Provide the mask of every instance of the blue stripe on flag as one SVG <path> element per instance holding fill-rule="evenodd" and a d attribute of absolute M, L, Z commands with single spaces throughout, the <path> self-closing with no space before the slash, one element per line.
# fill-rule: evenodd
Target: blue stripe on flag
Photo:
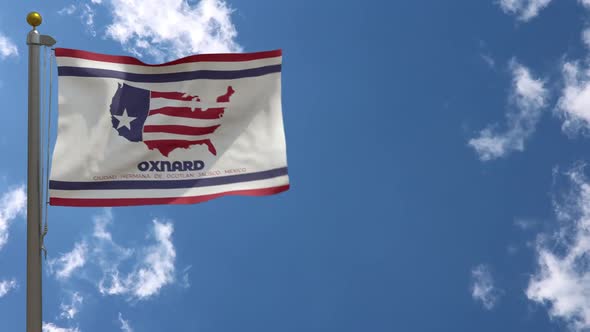
<path fill-rule="evenodd" d="M 266 171 L 244 174 L 206 178 L 183 180 L 163 180 L 157 181 L 147 180 L 149 181 L 139 180 L 82 182 L 56 181 L 50 181 L 49 188 L 53 190 L 106 190 L 129 189 L 165 189 L 188 188 L 203 187 L 221 185 L 236 183 L 269 179 L 282 176 L 287 175 L 288 171 L 287 167 L 283 167 Z"/>
<path fill-rule="evenodd" d="M 58 67 L 58 76 L 62 77 L 66 76 L 85 77 L 97 77 L 112 78 L 135 82 L 163 83 L 164 82 L 174 82 L 198 79 L 210 79 L 221 80 L 236 79 L 261 76 L 273 73 L 281 72 L 281 64 L 277 64 L 255 68 L 239 70 L 229 70 L 225 71 L 213 70 L 201 70 L 186 72 L 167 73 L 157 74 L 142 74 L 103 69 L 80 67 L 62 66 Z"/>

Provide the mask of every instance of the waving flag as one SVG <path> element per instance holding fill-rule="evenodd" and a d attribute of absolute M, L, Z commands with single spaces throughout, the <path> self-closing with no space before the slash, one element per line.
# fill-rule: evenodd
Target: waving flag
<path fill-rule="evenodd" d="M 75 206 L 110 206 L 195 203 L 226 195 L 268 195 L 286 191 L 289 187 L 281 106 L 281 51 L 240 54 L 195 55 L 164 64 L 148 65 L 132 57 L 113 56 L 68 49 L 56 49 L 59 81 L 59 126 L 50 179 L 50 203 L 54 205 Z"/>

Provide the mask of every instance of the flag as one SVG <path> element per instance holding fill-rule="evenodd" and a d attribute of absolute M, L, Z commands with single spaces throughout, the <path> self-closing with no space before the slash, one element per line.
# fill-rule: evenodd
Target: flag
<path fill-rule="evenodd" d="M 289 184 L 281 104 L 281 77 L 282 55 L 280 50 L 245 54 L 211 54 L 195 55 L 162 64 L 150 65 L 131 57 L 106 55 L 58 47 L 55 51 L 58 66 L 59 100 L 58 133 L 54 151 L 49 185 L 51 205 L 72 206 L 118 206 L 197 203 L 226 195 L 270 195 L 288 190 Z"/>

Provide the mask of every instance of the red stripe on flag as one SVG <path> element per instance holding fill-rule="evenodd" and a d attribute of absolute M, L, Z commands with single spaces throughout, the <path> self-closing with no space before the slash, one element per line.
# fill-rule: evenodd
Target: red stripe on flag
<path fill-rule="evenodd" d="M 227 91 L 224 95 L 220 96 L 217 98 L 217 102 L 228 102 L 230 101 L 230 97 L 235 93 L 235 90 L 233 90 L 232 86 L 228 86 Z"/>
<path fill-rule="evenodd" d="M 151 98 L 162 98 L 176 100 L 186 101 L 190 101 L 194 99 L 195 97 L 197 101 L 201 101 L 200 100 L 197 96 L 192 96 L 185 93 L 179 92 L 163 92 L 151 91 Z"/>
<path fill-rule="evenodd" d="M 211 108 L 204 110 L 195 107 L 194 111 L 188 107 L 164 107 L 158 109 L 150 110 L 149 115 L 163 114 L 164 115 L 189 118 L 194 119 L 218 119 L 222 117 L 224 113 L 224 108 Z"/>
<path fill-rule="evenodd" d="M 230 191 L 219 193 L 206 195 L 186 197 L 156 198 L 147 198 L 95 199 L 58 198 L 54 197 L 50 197 L 50 205 L 56 206 L 98 207 L 119 206 L 154 205 L 161 204 L 191 204 L 204 202 L 210 200 L 224 196 L 231 195 L 254 196 L 264 196 L 277 194 L 288 190 L 291 185 L 280 186 L 260 189 L 240 190 Z"/>
<path fill-rule="evenodd" d="M 202 140 L 161 140 L 143 141 L 148 147 L 150 149 L 158 149 L 163 155 L 167 157 L 170 152 L 177 148 L 183 148 L 187 149 L 194 145 L 203 144 L 207 145 L 209 151 L 214 155 L 216 155 L 216 150 L 212 143 L 210 139 L 206 139 Z"/>
<path fill-rule="evenodd" d="M 205 62 L 239 62 L 278 57 L 282 55 L 282 50 L 277 50 L 249 53 L 236 53 L 214 54 L 205 54 L 193 55 L 162 64 L 147 64 L 135 58 L 127 56 L 117 56 L 90 52 L 79 50 L 63 48 L 56 48 L 55 53 L 57 57 L 70 57 L 98 61 L 151 67 L 155 67 L 175 65 L 184 63 Z"/>
<path fill-rule="evenodd" d="M 204 135 L 213 133 L 220 125 L 218 125 L 207 127 L 196 127 L 177 125 L 147 125 L 143 127 L 143 132 L 148 133 L 166 133 L 186 135 Z"/>

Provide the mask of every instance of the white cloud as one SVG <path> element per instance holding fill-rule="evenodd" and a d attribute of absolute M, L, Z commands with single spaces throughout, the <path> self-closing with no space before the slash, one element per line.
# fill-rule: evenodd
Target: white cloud
<path fill-rule="evenodd" d="M 508 254 L 512 255 L 516 255 L 514 254 L 518 253 L 519 249 L 517 246 L 513 245 L 508 245 L 506 249 Z"/>
<path fill-rule="evenodd" d="M 590 48 L 590 28 L 587 28 L 583 30 L 582 35 L 582 40 L 587 48 Z"/>
<path fill-rule="evenodd" d="M 182 272 L 182 279 L 181 286 L 185 288 L 189 288 L 191 286 L 190 284 L 189 275 L 189 271 L 192 267 L 192 265 L 188 265 L 190 266 L 185 267 Z"/>
<path fill-rule="evenodd" d="M 551 0 L 500 0 L 499 4 L 501 8 L 505 13 L 514 15 L 518 16 L 518 19 L 522 21 L 528 21 L 533 18 L 537 16 L 541 10 L 548 6 Z"/>
<path fill-rule="evenodd" d="M 564 87 L 557 105 L 557 109 L 563 117 L 564 121 L 562 128 L 566 133 L 573 134 L 579 131 L 587 132 L 590 128 L 590 68 L 584 68 L 577 62 L 568 62 L 563 65 L 562 69 L 564 80 Z"/>
<path fill-rule="evenodd" d="M 590 129 L 590 64 L 588 56 L 584 61 L 569 61 L 564 63 L 562 67 L 563 87 L 561 94 L 556 107 L 556 110 L 563 119 L 562 130 L 569 135 L 574 135 L 578 133 L 588 134 Z M 590 27 L 586 27 L 582 32 L 581 39 L 586 48 L 590 51 Z M 590 0 L 579 0 L 578 2 L 588 9 L 590 9 Z"/>
<path fill-rule="evenodd" d="M 542 79 L 537 79 L 533 78 L 529 70 L 515 61 L 512 61 L 511 66 L 513 76 L 512 91 L 510 98 L 511 105 L 512 103 L 518 112 L 512 112 L 507 114 L 508 126 L 506 132 L 498 132 L 492 127 L 485 128 L 479 133 L 479 137 L 469 140 L 468 144 L 475 149 L 482 161 L 487 161 L 502 157 L 513 151 L 523 151 L 525 140 L 532 135 L 539 120 L 543 109 L 546 105 L 546 101 L 548 97 L 548 92 Z"/>
<path fill-rule="evenodd" d="M 75 5 L 73 4 L 68 5 L 70 6 L 65 7 L 58 11 L 58 14 L 63 15 L 71 15 L 75 13 L 77 9 Z"/>
<path fill-rule="evenodd" d="M 138 281 L 134 290 L 135 295 L 141 298 L 148 297 L 158 293 L 159 289 L 165 285 L 171 283 L 174 279 L 174 274 L 175 268 L 174 263 L 176 255 L 175 249 L 172 243 L 171 238 L 173 230 L 172 224 L 168 223 L 162 223 L 156 220 L 154 222 L 154 234 L 157 241 L 156 245 L 150 247 L 146 252 L 146 256 L 140 269 L 135 272 L 137 281 Z"/>
<path fill-rule="evenodd" d="M 11 221 L 20 215 L 24 215 L 26 211 L 26 195 L 24 186 L 20 186 L 3 194 L 0 200 L 0 251 L 8 240 L 8 229 Z"/>
<path fill-rule="evenodd" d="M 4 297 L 6 295 L 12 290 L 16 289 L 18 286 L 18 285 L 15 279 L 11 279 L 13 280 L 6 280 L 0 281 L 0 298 Z"/>
<path fill-rule="evenodd" d="M 101 270 L 103 275 L 98 284 L 99 291 L 103 294 L 114 295 L 126 293 L 127 289 L 119 280 L 119 265 L 124 261 L 130 258 L 133 254 L 134 250 L 129 248 L 125 248 L 117 244 L 113 239 L 112 235 L 107 228 L 113 221 L 112 209 L 104 209 L 104 213 L 94 217 L 94 229 L 93 233 L 94 243 L 93 253 L 94 259 L 98 264 Z M 105 279 L 108 279 L 112 281 L 107 288 Z"/>
<path fill-rule="evenodd" d="M 583 173 L 583 167 L 578 167 L 567 173 L 572 186 L 571 192 L 564 199 L 562 203 L 555 203 L 556 215 L 563 221 L 560 228 L 551 238 L 540 237 L 536 247 L 538 258 L 538 272 L 530 278 L 526 294 L 530 300 L 547 305 L 550 317 L 562 319 L 570 326 L 572 330 L 579 331 L 590 329 L 590 201 L 590 184 Z"/>
<path fill-rule="evenodd" d="M 43 322 L 42 331 L 45 332 L 80 332 L 80 331 L 77 327 L 75 328 L 65 328 L 59 327 L 52 323 Z"/>
<path fill-rule="evenodd" d="M 238 52 L 242 49 L 235 41 L 237 34 L 235 27 L 231 21 L 232 10 L 224 0 L 202 0 L 193 6 L 185 0 L 106 0 L 100 1 L 92 0 L 95 5 L 101 4 L 108 7 L 112 16 L 112 23 L 106 27 L 106 35 L 116 41 L 121 43 L 126 50 L 137 56 L 149 55 L 160 61 L 165 59 L 176 58 L 196 53 L 207 53 Z"/>
<path fill-rule="evenodd" d="M 495 60 L 489 55 L 487 54 L 482 54 L 484 53 L 480 54 L 481 59 L 487 64 L 489 68 L 494 69 L 496 64 Z"/>
<path fill-rule="evenodd" d="M 104 277 L 99 281 L 98 286 L 100 292 L 104 295 L 119 295 L 124 294 L 129 292 L 130 288 L 127 282 L 124 282 L 120 279 L 118 270 L 111 270 L 106 272 Z"/>
<path fill-rule="evenodd" d="M 94 23 L 95 12 L 94 8 L 89 4 L 81 4 L 78 6 L 71 4 L 65 7 L 58 11 L 58 14 L 63 15 L 72 15 L 76 14 L 84 25 L 85 25 L 87 30 L 92 36 L 96 36 L 95 21 Z M 102 2 L 93 0 L 92 3 L 96 4 L 100 4 Z"/>
<path fill-rule="evenodd" d="M 121 295 L 126 296 L 130 299 L 144 300 L 158 294 L 162 288 L 176 281 L 176 271 L 175 264 L 176 252 L 172 240 L 173 227 L 172 223 L 167 221 L 153 220 L 153 227 L 150 235 L 154 240 L 153 244 L 135 249 L 126 248 L 116 243 L 108 227 L 113 221 L 112 209 L 105 209 L 102 214 L 94 216 L 94 229 L 91 238 L 86 238 L 76 244 L 73 250 L 54 260 L 50 260 L 48 265 L 51 272 L 59 279 L 66 279 L 73 275 L 73 272 L 87 265 L 82 271 L 86 280 L 96 282 L 99 292 L 104 295 Z M 93 270 L 93 266 L 98 268 L 99 277 L 96 274 L 97 270 Z M 187 274 L 189 269 L 185 269 L 182 273 Z M 67 313 L 65 305 L 62 310 Z"/>
<path fill-rule="evenodd" d="M 73 319 L 79 311 L 83 302 L 83 298 L 78 292 L 74 292 L 71 297 L 70 303 L 68 304 L 62 303 L 60 304 L 60 308 L 61 312 L 60 317 L 66 319 Z"/>
<path fill-rule="evenodd" d="M 514 220 L 514 225 L 519 228 L 526 231 L 531 229 L 535 227 L 539 224 L 539 221 L 533 219 L 525 218 L 518 218 Z"/>
<path fill-rule="evenodd" d="M 472 281 L 471 294 L 473 299 L 482 303 L 485 309 L 491 310 L 496 304 L 499 298 L 500 291 L 494 287 L 494 281 L 488 266 L 481 264 L 471 270 Z"/>
<path fill-rule="evenodd" d="M 176 252 L 171 238 L 173 231 L 172 223 L 155 220 L 153 222 L 154 228 L 153 235 L 157 243 L 148 247 L 142 252 L 143 258 L 137 266 L 126 277 L 120 277 L 120 272 L 117 268 L 106 271 L 105 276 L 99 283 L 99 291 L 104 294 L 113 295 L 118 295 L 127 294 L 138 299 L 146 299 L 158 294 L 161 288 L 175 281 L 175 263 Z"/>
<path fill-rule="evenodd" d="M 104 209 L 104 215 L 98 215 L 94 217 L 94 228 L 93 235 L 95 238 L 109 242 L 113 243 L 111 233 L 106 230 L 106 227 L 111 223 L 113 218 L 112 211 L 109 207 L 108 209 Z"/>
<path fill-rule="evenodd" d="M 134 250 L 130 248 L 125 248 L 119 245 L 114 241 L 111 233 L 106 229 L 113 221 L 112 209 L 107 208 L 102 215 L 93 216 L 94 224 L 92 247 L 93 246 L 92 253 L 103 270 L 116 269 L 119 263 L 129 258 L 134 252 Z"/>
<path fill-rule="evenodd" d="M 91 35 L 96 36 L 94 21 L 95 11 L 90 5 L 86 4 L 81 7 L 81 11 L 80 18 L 82 21 L 86 26 L 88 31 Z"/>
<path fill-rule="evenodd" d="M 133 330 L 130 325 L 128 320 L 123 319 L 122 314 L 119 312 L 118 318 L 121 325 L 121 331 L 124 332 L 133 332 Z"/>
<path fill-rule="evenodd" d="M 16 45 L 7 37 L 1 33 L 0 34 L 0 59 L 4 59 L 11 56 L 18 56 L 18 49 Z"/>
<path fill-rule="evenodd" d="M 49 260 L 48 265 L 52 273 L 55 273 L 56 277 L 63 280 L 67 279 L 71 276 L 73 272 L 82 267 L 86 264 L 88 249 L 86 242 L 80 242 L 75 244 L 73 250 L 55 259 Z"/>

